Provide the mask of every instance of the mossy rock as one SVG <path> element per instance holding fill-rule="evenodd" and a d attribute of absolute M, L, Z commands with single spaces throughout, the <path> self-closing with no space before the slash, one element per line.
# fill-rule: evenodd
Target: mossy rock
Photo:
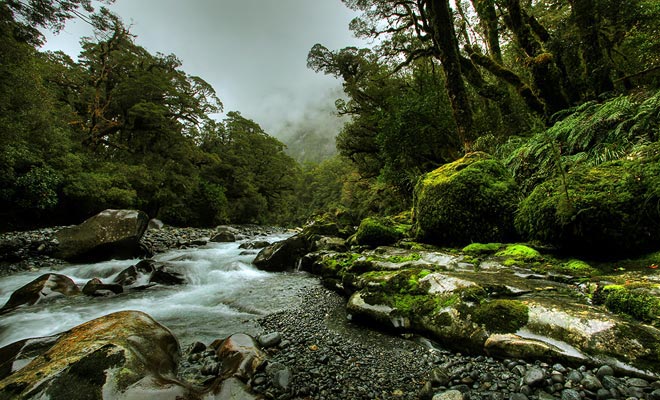
<path fill-rule="evenodd" d="M 538 186 L 522 204 L 514 222 L 519 232 L 526 238 L 551 244 L 568 253 L 603 258 L 635 255 L 658 249 L 660 234 L 660 154 L 642 159 L 622 160 L 602 164 L 596 167 L 575 169 L 567 177 L 568 199 L 561 179 L 553 179 Z"/>
<path fill-rule="evenodd" d="M 405 236 L 406 226 L 396 225 L 390 220 L 386 218 L 369 217 L 362 220 L 355 235 L 355 242 L 360 245 L 375 246 L 390 245 L 395 243 Z"/>
<path fill-rule="evenodd" d="M 519 244 L 505 246 L 505 248 L 495 253 L 495 257 L 498 257 L 504 259 L 503 265 L 508 266 L 530 263 L 540 260 L 542 257 L 538 251 L 527 246 Z"/>
<path fill-rule="evenodd" d="M 496 252 L 501 249 L 503 245 L 500 243 L 471 243 L 463 248 L 461 252 L 472 255 L 480 255 L 491 254 Z"/>
<path fill-rule="evenodd" d="M 507 169 L 499 161 L 484 153 L 477 152 L 468 154 L 453 163 L 447 164 L 425 175 L 416 186 L 414 193 L 414 204 L 413 213 L 415 238 L 420 241 L 438 245 L 461 246 L 474 242 L 497 242 L 510 241 L 514 236 L 513 217 L 519 201 L 518 187 Z"/>
<path fill-rule="evenodd" d="M 611 312 L 626 314 L 640 321 L 649 323 L 655 326 L 660 326 L 660 298 L 655 296 L 641 288 L 631 288 L 624 285 L 606 285 L 594 294 L 593 298 L 594 304 L 604 304 Z"/>
<path fill-rule="evenodd" d="M 473 312 L 473 318 L 476 323 L 484 325 L 487 330 L 492 333 L 514 333 L 521 328 L 526 325 L 529 319 L 529 310 L 526 304 L 520 301 L 514 300 L 505 300 L 500 299 L 480 304 Z"/>

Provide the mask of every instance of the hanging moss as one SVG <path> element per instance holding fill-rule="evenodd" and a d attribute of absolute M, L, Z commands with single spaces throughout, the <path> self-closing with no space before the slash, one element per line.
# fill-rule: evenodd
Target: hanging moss
<path fill-rule="evenodd" d="M 502 164 L 485 153 L 478 152 L 468 154 L 455 162 L 445 165 L 425 175 L 415 188 L 414 195 L 414 230 L 417 240 L 432 244 L 458 246 L 474 242 L 494 242 L 510 240 L 514 235 L 513 216 L 518 204 L 518 193 L 516 184 Z"/>

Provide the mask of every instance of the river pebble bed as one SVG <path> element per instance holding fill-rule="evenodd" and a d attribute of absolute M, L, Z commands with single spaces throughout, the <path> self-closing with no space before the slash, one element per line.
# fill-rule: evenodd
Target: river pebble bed
<path fill-rule="evenodd" d="M 445 400 L 597 400 L 620 399 L 660 400 L 660 380 L 616 375 L 608 365 L 589 368 L 580 365 L 575 368 L 547 361 L 499 360 L 484 356 L 470 356 L 445 350 L 428 339 L 414 335 L 388 334 L 352 322 L 345 310 L 345 298 L 319 285 L 300 289 L 300 301 L 289 308 L 258 318 L 262 333 L 258 338 L 269 357 L 266 367 L 251 378 L 249 384 L 253 391 L 269 399 L 422 399 Z M 51 245 L 56 227 L 36 231 L 7 233 L 0 237 L 1 275 L 23 270 L 35 269 L 61 261 L 50 258 Z M 194 343 L 186 349 L 181 362 L 180 377 L 199 383 L 213 379 L 220 367 L 214 351 L 207 351 L 205 345 Z M 166 228 L 147 232 L 143 240 L 158 253 L 167 249 L 201 245 L 214 231 L 206 230 Z M 256 227 L 242 229 L 246 238 L 265 234 Z"/>

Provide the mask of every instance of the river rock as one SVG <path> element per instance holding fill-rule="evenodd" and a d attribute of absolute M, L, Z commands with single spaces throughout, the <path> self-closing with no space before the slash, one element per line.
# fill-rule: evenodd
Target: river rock
<path fill-rule="evenodd" d="M 261 250 L 253 262 L 256 267 L 262 270 L 276 272 L 290 270 L 295 270 L 299 259 L 309 251 L 309 243 L 306 237 L 302 233 L 291 237 L 283 241 L 277 242 Z"/>
<path fill-rule="evenodd" d="M 265 397 L 251 393 L 247 385 L 242 382 L 238 379 L 233 377 L 223 381 L 219 388 L 211 398 L 210 395 L 204 396 L 204 400 L 259 400 Z"/>
<path fill-rule="evenodd" d="M 103 297 L 123 293 L 123 287 L 118 284 L 105 284 L 98 278 L 93 278 L 86 283 L 83 288 L 82 291 L 83 294 L 94 297 Z"/>
<path fill-rule="evenodd" d="M 236 241 L 236 237 L 234 233 L 230 232 L 220 232 L 211 237 L 210 241 L 213 242 L 220 242 L 218 243 L 227 242 L 234 242 Z"/>
<path fill-rule="evenodd" d="M 245 334 L 235 334 L 222 341 L 217 348 L 217 355 L 222 363 L 222 376 L 234 376 L 244 380 L 250 379 L 255 373 L 266 361 L 266 355 L 263 351 L 259 349 L 257 342 L 250 336 Z"/>
<path fill-rule="evenodd" d="M 125 259 L 143 256 L 146 252 L 140 245 L 140 240 L 147 227 L 149 219 L 144 212 L 133 210 L 116 210 L 108 209 L 88 219 L 79 225 L 62 229 L 55 234 L 59 244 L 56 256 L 65 260 L 75 262 L 91 262 L 112 259 Z"/>
<path fill-rule="evenodd" d="M 242 243 L 239 247 L 239 248 L 244 249 L 261 249 L 266 247 L 270 245 L 270 242 L 266 241 L 249 241 L 251 242 Z"/>
<path fill-rule="evenodd" d="M 155 262 L 152 260 L 142 260 L 137 264 L 129 267 L 119 273 L 112 282 L 125 286 L 143 285 L 149 283 L 149 278 L 155 269 Z"/>
<path fill-rule="evenodd" d="M 144 313 L 135 311 L 121 311 L 87 322 L 57 336 L 44 346 L 40 354 L 34 354 L 32 359 L 20 363 L 0 383 L 0 398 L 41 399 L 62 400 L 74 398 L 73 393 L 84 393 L 88 399 L 114 398 L 157 398 L 161 399 L 192 398 L 194 394 L 176 380 L 176 367 L 180 353 L 179 344 L 171 332 Z M 10 345 L 16 354 L 20 353 L 30 341 L 26 341 L 21 345 Z M 0 354 L 6 352 L 4 347 Z"/>
<path fill-rule="evenodd" d="M 155 263 L 153 271 L 149 279 L 149 283 L 154 283 L 166 285 L 177 285 L 186 283 L 185 276 L 178 271 L 176 266 L 166 263 Z"/>
<path fill-rule="evenodd" d="M 50 300 L 57 297 L 64 296 L 71 296 L 79 294 L 80 290 L 70 278 L 60 274 L 44 274 L 27 284 L 13 292 L 7 302 L 0 310 L 0 315 L 13 310 L 18 307 L 26 305 L 31 305 Z"/>

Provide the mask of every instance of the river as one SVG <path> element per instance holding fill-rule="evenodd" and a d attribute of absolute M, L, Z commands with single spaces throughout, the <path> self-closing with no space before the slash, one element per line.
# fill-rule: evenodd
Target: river
<path fill-rule="evenodd" d="M 290 307 L 300 301 L 298 295 L 302 288 L 318 285 L 317 279 L 305 273 L 273 273 L 257 270 L 251 263 L 257 253 L 240 255 L 244 250 L 239 248 L 240 242 L 226 243 L 210 243 L 201 247 L 168 251 L 153 257 L 158 261 L 165 261 L 177 266 L 177 270 L 185 276 L 187 284 L 174 286 L 157 286 L 141 291 L 131 291 L 111 297 L 96 298 L 85 296 L 62 297 L 48 302 L 20 308 L 0 317 L 0 347 L 25 338 L 47 336 L 64 331 L 89 320 L 114 312 L 124 310 L 137 310 L 146 312 L 171 330 L 183 345 L 196 341 L 207 343 L 237 332 L 259 334 L 259 328 L 256 319 L 264 315 Z M 68 276 L 81 287 L 91 278 L 98 277 L 104 282 L 110 282 L 124 269 L 140 261 L 136 260 L 115 260 L 92 264 L 68 264 L 49 269 L 19 273 L 0 278 L 0 304 L 5 304 L 13 291 L 45 273 L 54 272 Z M 278 234 L 258 239 L 272 242 L 284 239 L 288 235 Z"/>

